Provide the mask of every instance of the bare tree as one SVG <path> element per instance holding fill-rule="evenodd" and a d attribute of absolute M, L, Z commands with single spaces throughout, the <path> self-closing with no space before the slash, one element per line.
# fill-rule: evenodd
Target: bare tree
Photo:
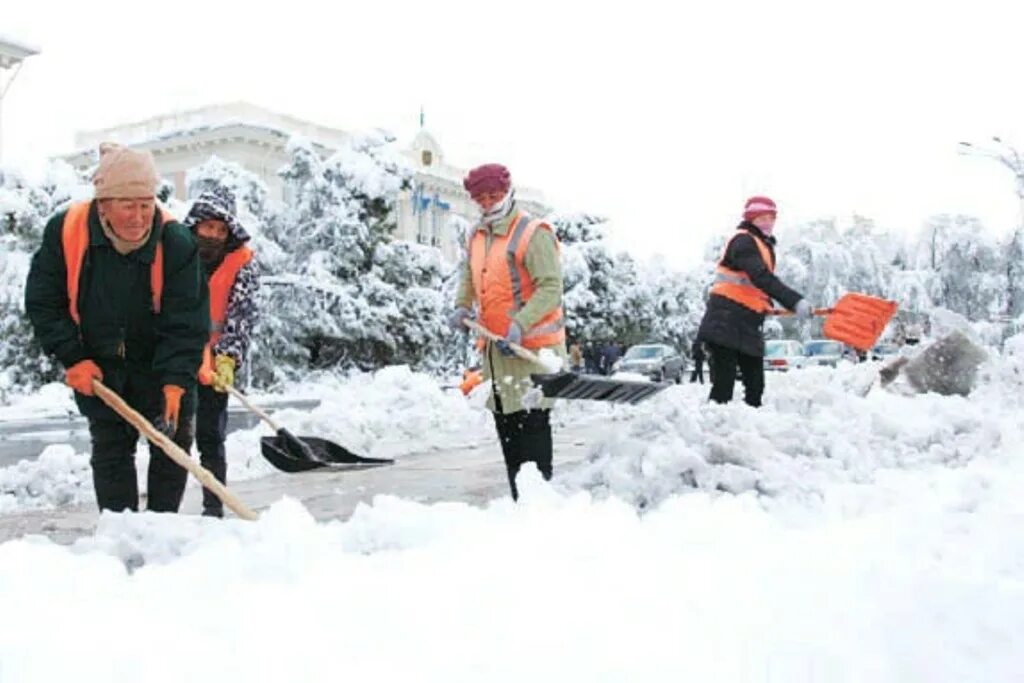
<path fill-rule="evenodd" d="M 984 157 L 995 159 L 1011 171 L 1014 175 L 1016 183 L 1016 191 L 1019 199 L 1024 203 L 1024 158 L 1016 148 L 1005 142 L 999 136 L 993 136 L 990 143 L 980 145 L 969 142 L 959 142 L 959 152 L 964 155 Z"/>
<path fill-rule="evenodd" d="M 1015 317 L 1024 313 L 1024 157 L 1014 146 L 993 135 L 991 142 L 979 145 L 969 142 L 959 142 L 959 150 L 961 154 L 994 159 L 1011 171 L 1014 176 L 1020 209 L 1018 224 L 1007 246 L 1006 253 L 1006 274 L 1008 291 L 1007 295 L 1006 314 Z"/>

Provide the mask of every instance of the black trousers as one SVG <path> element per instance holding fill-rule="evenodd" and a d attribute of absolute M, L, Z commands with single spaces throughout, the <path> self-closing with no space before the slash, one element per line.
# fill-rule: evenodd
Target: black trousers
<path fill-rule="evenodd" d="M 88 418 L 92 449 L 90 461 L 96 498 L 100 510 L 122 511 L 127 510 L 138 511 L 139 502 L 135 453 L 139 438 L 139 431 L 115 414 L 101 415 Z M 148 510 L 158 512 L 177 512 L 185 489 L 187 472 L 151 442 L 149 467 L 147 472 Z M 133 408 L 154 424 L 161 422 L 163 410 L 163 395 L 160 385 L 135 386 L 130 382 L 121 390 L 121 397 Z M 172 440 L 187 452 L 191 446 L 193 435 L 193 417 L 183 404 L 177 430 Z"/>
<path fill-rule="evenodd" d="M 212 473 L 220 483 L 226 484 L 227 465 L 226 461 L 225 442 L 227 434 L 227 416 L 228 394 L 216 391 L 208 386 L 200 385 L 198 389 L 198 397 L 196 417 L 196 441 L 200 456 L 200 464 Z M 203 487 L 203 510 L 206 515 L 223 516 L 223 504 L 211 491 Z"/>
<path fill-rule="evenodd" d="M 720 403 L 727 403 L 732 400 L 737 368 L 741 371 L 746 403 L 754 407 L 760 407 L 764 388 L 764 369 L 762 357 L 748 355 L 733 349 L 713 344 L 708 344 L 710 355 L 709 367 L 711 372 L 712 385 L 710 400 Z"/>
<path fill-rule="evenodd" d="M 549 410 L 524 410 L 508 414 L 494 413 L 495 422 L 505 461 L 511 493 L 514 500 L 519 499 L 515 479 L 522 465 L 527 462 L 535 462 L 545 480 L 550 480 L 552 476 L 552 453 L 553 449 Z"/>
<path fill-rule="evenodd" d="M 702 358 L 699 360 L 695 360 L 695 365 L 690 378 L 690 382 L 693 383 L 698 381 L 702 384 L 704 384 L 703 369 L 704 362 Z"/>

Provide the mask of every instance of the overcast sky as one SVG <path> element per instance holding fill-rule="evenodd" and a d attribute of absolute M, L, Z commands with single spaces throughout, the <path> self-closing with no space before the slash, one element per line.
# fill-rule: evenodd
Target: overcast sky
<path fill-rule="evenodd" d="M 455 166 L 501 160 L 511 168 L 515 181 L 541 188 L 555 208 L 604 214 L 612 219 L 614 242 L 642 256 L 661 252 L 676 264 L 694 262 L 711 235 L 732 230 L 746 195 L 766 192 L 782 207 L 777 233 L 784 244 L 786 226 L 798 220 L 859 212 L 894 230 L 915 230 L 931 213 L 958 212 L 979 216 L 994 233 L 1005 233 L 1019 220 L 1012 175 L 994 162 L 957 156 L 956 142 L 999 135 L 1024 145 L 1024 80 L 1021 73 L 1019 3 L 961 2 L 951 8 L 896 2 L 701 2 L 695 10 L 636 0 L 598 9 L 597 3 L 455 1 L 326 3 L 293 0 L 260 6 L 184 0 L 156 3 L 96 1 L 68 3 L 5 0 L 0 33 L 39 46 L 43 54 L 28 61 L 4 102 L 4 159 L 23 164 L 71 150 L 74 130 L 102 127 L 205 104 L 241 100 L 344 129 L 387 128 L 408 141 L 417 131 L 420 104 L 430 128 Z"/>

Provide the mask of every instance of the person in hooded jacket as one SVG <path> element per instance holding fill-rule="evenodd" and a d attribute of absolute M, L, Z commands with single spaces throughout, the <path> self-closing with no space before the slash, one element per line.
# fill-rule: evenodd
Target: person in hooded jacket
<path fill-rule="evenodd" d="M 259 289 L 258 266 L 248 242 L 250 237 L 237 220 L 235 196 L 227 188 L 217 187 L 201 194 L 193 204 L 184 222 L 197 239 L 199 256 L 210 293 L 210 334 L 199 373 L 198 401 L 196 415 L 196 439 L 202 466 L 208 470 L 222 483 L 226 483 L 227 468 L 225 446 L 227 423 L 228 387 L 234 386 L 236 372 L 247 359 L 254 328 L 258 321 L 257 294 Z M 203 488 L 203 516 L 223 517 L 223 504 L 210 490 Z"/>
<path fill-rule="evenodd" d="M 812 308 L 802 295 L 784 284 L 774 273 L 776 264 L 774 228 L 777 216 L 777 205 L 768 197 L 754 196 L 745 203 L 743 219 L 728 242 L 717 267 L 706 310 L 697 335 L 707 345 L 712 383 L 710 400 L 720 403 L 731 402 L 738 368 L 744 385 L 746 404 L 755 407 L 760 407 L 764 388 L 764 348 L 763 325 L 766 313 L 771 310 L 773 299 L 795 313 L 800 320 L 808 320 L 812 314 Z"/>

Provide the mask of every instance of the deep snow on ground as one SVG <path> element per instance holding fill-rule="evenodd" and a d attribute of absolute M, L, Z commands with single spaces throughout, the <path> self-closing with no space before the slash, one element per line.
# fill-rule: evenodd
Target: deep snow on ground
<path fill-rule="evenodd" d="M 154 514 L 103 515 L 97 533 L 65 548 L 38 537 L 0 544 L 0 668 L 2 680 L 251 680 L 336 680 L 341 676 L 370 676 L 380 680 L 1019 681 L 1024 673 L 1024 445 L 1024 343 L 985 365 L 980 386 L 970 397 L 902 396 L 879 389 L 872 364 L 770 375 L 764 408 L 707 405 L 704 386 L 674 386 L 639 407 L 578 404 L 560 407 L 557 425 L 616 420 L 622 428 L 594 441 L 589 461 L 546 485 L 530 468 L 521 477 L 522 502 L 501 498 L 481 508 L 455 502 L 425 505 L 383 495 L 343 522 L 318 523 L 295 501 L 281 500 L 254 523 Z M 376 452 L 405 448 L 411 453 L 493 436 L 493 427 L 478 403 L 402 368 L 320 386 L 321 406 L 312 412 L 283 411 L 282 422 Z M 233 454 L 262 432 L 252 429 L 229 444 Z M 256 475 L 249 469 L 233 455 L 232 469 Z"/>
<path fill-rule="evenodd" d="M 406 366 L 394 366 L 372 373 L 356 373 L 344 378 L 324 376 L 317 382 L 291 386 L 278 396 L 263 395 L 254 397 L 263 405 L 279 398 L 320 400 L 315 409 L 284 408 L 274 413 L 273 420 L 297 434 L 327 438 L 363 455 L 402 458 L 458 446 L 492 443 L 495 437 L 492 417 L 485 407 L 487 386 L 478 387 L 468 399 L 450 382 L 441 382 L 430 376 L 412 372 Z M 42 509 L 94 500 L 87 452 L 74 453 L 69 445 L 50 446 L 37 461 L 25 461 L 0 470 L 0 513 L 21 509 Z M 229 465 L 229 482 L 263 477 L 276 471 L 260 454 L 260 438 L 274 433 L 264 424 L 230 433 L 226 443 Z M 555 426 L 593 420 L 627 419 L 634 413 L 624 407 L 574 403 L 556 407 Z M 9 416 L 43 415 L 44 402 L 33 397 L 7 408 Z M 53 383 L 43 389 L 50 405 L 74 405 L 70 389 Z M 140 491 L 146 491 L 146 469 L 150 455 L 147 443 L 142 441 L 137 450 L 136 459 Z M 190 478 L 189 486 L 199 485 Z"/>

